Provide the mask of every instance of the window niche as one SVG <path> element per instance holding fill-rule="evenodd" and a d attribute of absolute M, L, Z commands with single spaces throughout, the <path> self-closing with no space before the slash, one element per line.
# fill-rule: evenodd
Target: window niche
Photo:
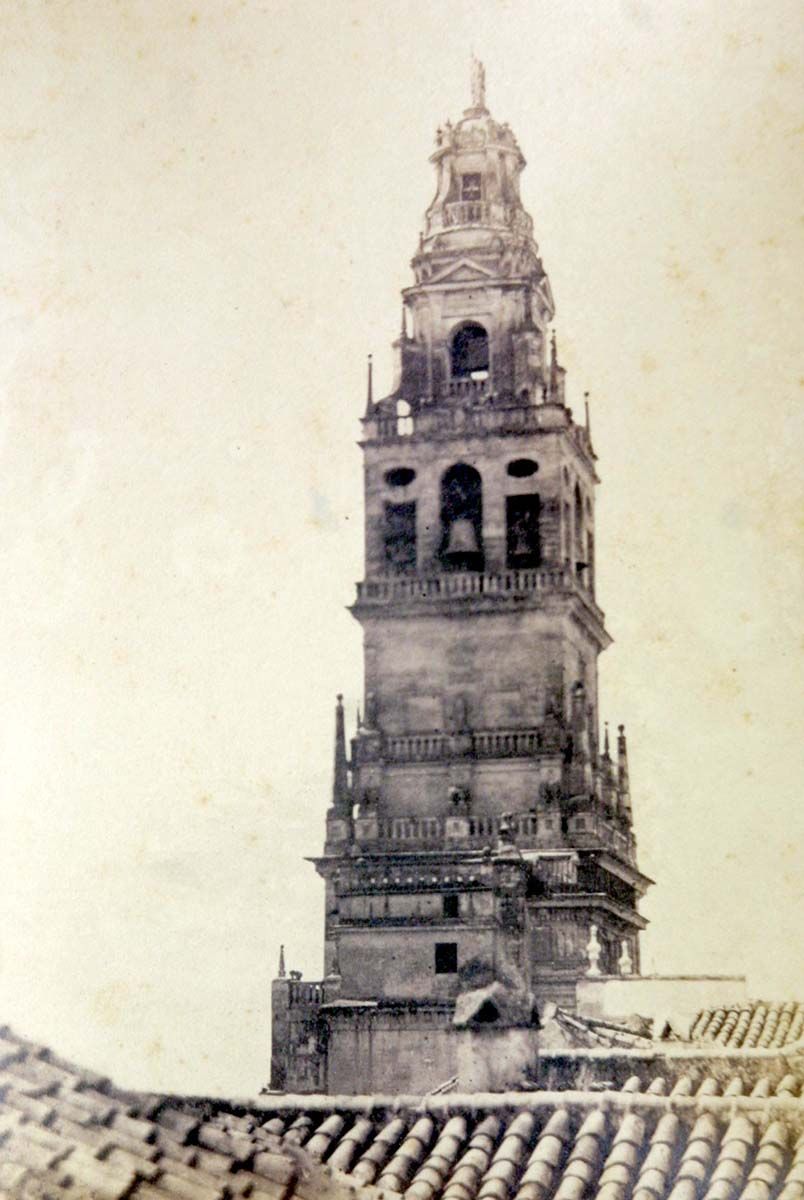
<path fill-rule="evenodd" d="M 444 918 L 450 920 L 456 919 L 460 916 L 459 895 L 456 893 L 447 893 L 442 896 L 442 914 Z"/>
<path fill-rule="evenodd" d="M 479 473 L 470 465 L 459 463 L 450 468 L 443 476 L 441 484 L 441 519 L 442 533 L 439 554 L 445 569 L 457 571 L 482 571 L 484 562 L 482 543 L 482 482 Z"/>
<path fill-rule="evenodd" d="M 513 495 L 506 498 L 507 560 L 508 567 L 514 569 L 526 569 L 538 567 L 541 563 L 540 518 L 540 498 L 538 494 Z"/>
<path fill-rule="evenodd" d="M 469 322 L 460 326 L 452 337 L 450 357 L 451 363 L 451 372 L 453 379 L 469 379 L 482 380 L 488 378 L 489 368 L 489 341 L 487 332 L 480 324 Z"/>
<path fill-rule="evenodd" d="M 458 962 L 457 943 L 451 942 L 449 943 L 436 943 L 434 950 L 434 967 L 436 975 L 456 974 L 458 970 Z"/>
<path fill-rule="evenodd" d="M 384 547 L 386 567 L 394 572 L 414 571 L 416 567 L 416 501 L 400 503 L 386 502 L 384 520 Z"/>
<path fill-rule="evenodd" d="M 461 174 L 461 200 L 466 202 L 479 201 L 482 199 L 482 177 L 481 173 L 472 172 Z"/>

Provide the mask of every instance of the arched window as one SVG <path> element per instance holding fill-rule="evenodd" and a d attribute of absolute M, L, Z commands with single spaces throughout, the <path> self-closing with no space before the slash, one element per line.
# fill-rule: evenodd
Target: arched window
<path fill-rule="evenodd" d="M 583 505 L 579 485 L 576 483 L 574 491 L 574 540 L 577 559 L 583 559 L 584 544 L 583 533 Z"/>
<path fill-rule="evenodd" d="M 440 548 L 440 556 L 443 564 L 448 570 L 466 571 L 483 570 L 482 531 L 482 480 L 477 470 L 467 464 L 459 463 L 448 469 L 441 481 L 441 516 L 442 534 Z"/>
<path fill-rule="evenodd" d="M 413 433 L 413 418 L 410 404 L 406 401 L 401 399 L 396 402 L 396 431 L 398 436 L 407 436 Z"/>
<path fill-rule="evenodd" d="M 507 555 L 507 566 L 514 569 L 537 568 L 541 562 L 540 531 L 540 497 L 537 493 L 527 494 L 506 496 Z"/>
<path fill-rule="evenodd" d="M 462 325 L 453 335 L 451 346 L 451 374 L 454 379 L 484 379 L 488 377 L 489 363 L 489 349 L 487 332 L 481 325 L 472 322 Z"/>

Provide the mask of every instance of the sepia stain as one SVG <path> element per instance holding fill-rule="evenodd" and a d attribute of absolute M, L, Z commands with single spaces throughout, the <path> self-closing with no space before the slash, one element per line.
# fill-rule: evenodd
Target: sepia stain
<path fill-rule="evenodd" d="M 110 983 L 99 989 L 93 995 L 91 1006 L 94 1017 L 100 1025 L 110 1027 L 120 1023 L 123 1018 L 126 1007 L 128 989 L 126 983 Z"/>
<path fill-rule="evenodd" d="M 198 806 L 202 808 L 208 806 L 211 802 L 212 797 L 208 794 L 202 794 L 197 801 Z"/>
<path fill-rule="evenodd" d="M 145 1048 L 145 1055 L 147 1059 L 154 1062 L 162 1057 L 164 1051 L 164 1047 L 161 1038 L 157 1037 L 149 1042 Z"/>
<path fill-rule="evenodd" d="M 651 354 L 646 354 L 641 357 L 640 368 L 643 373 L 648 374 L 653 373 L 658 368 L 658 362 Z"/>

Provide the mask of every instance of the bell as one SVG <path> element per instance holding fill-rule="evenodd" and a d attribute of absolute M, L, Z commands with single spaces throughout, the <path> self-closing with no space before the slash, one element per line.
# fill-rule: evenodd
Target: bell
<path fill-rule="evenodd" d="M 462 517 L 456 519 L 450 526 L 448 543 L 445 553 L 447 557 L 461 557 L 478 553 L 479 549 L 473 522 L 468 518 Z"/>

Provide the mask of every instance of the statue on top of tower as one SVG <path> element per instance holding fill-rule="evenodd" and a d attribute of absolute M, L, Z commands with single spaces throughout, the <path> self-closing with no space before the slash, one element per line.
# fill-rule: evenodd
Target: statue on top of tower
<path fill-rule="evenodd" d="M 485 110 L 485 68 L 480 60 L 473 56 L 471 66 L 471 87 L 472 109 Z"/>

